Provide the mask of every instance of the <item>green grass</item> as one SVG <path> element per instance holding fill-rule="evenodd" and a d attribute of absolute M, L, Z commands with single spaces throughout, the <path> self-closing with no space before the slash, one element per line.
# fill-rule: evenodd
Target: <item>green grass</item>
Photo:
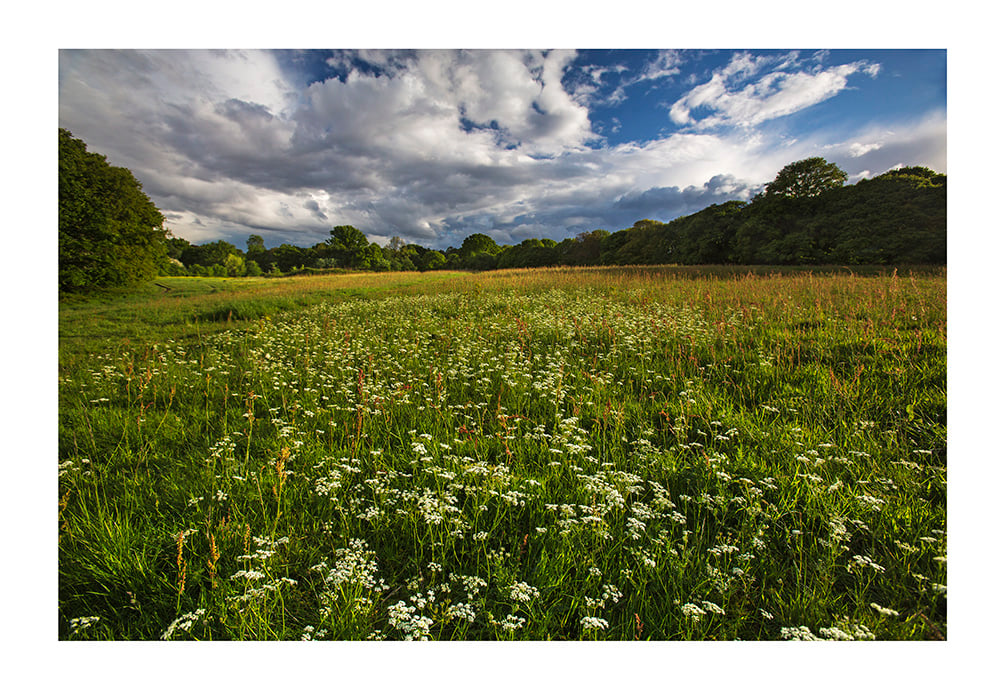
<path fill-rule="evenodd" d="M 914 273 L 703 270 L 648 267 L 247 279 L 160 279 L 165 291 L 60 306 L 59 507 L 60 637 L 66 639 L 472 639 L 757 640 L 805 636 L 935 640 L 946 636 L 946 279 L 943 270 Z"/>

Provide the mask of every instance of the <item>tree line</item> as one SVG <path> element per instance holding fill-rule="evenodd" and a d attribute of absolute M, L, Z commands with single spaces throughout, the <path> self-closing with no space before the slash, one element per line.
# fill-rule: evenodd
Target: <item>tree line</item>
<path fill-rule="evenodd" d="M 424 271 L 442 269 L 486 270 L 530 267 L 664 264 L 851 265 L 946 264 L 946 176 L 923 167 L 902 168 L 846 186 L 846 173 L 819 157 L 790 164 L 751 202 L 729 201 L 668 222 L 645 219 L 614 233 L 599 228 L 560 241 L 532 238 L 515 245 L 500 245 L 481 232 L 467 236 L 460 247 L 439 251 L 393 238 L 385 247 L 367 241 L 365 234 L 351 226 L 337 226 L 328 240 L 306 248 L 285 244 L 266 250 L 260 236 L 250 235 L 245 252 L 224 240 L 198 246 L 176 238 L 167 239 L 168 253 L 174 260 L 171 272 L 204 275 L 260 275 L 335 268 L 378 271 Z"/>
<path fill-rule="evenodd" d="M 666 264 L 755 264 L 759 265 L 862 264 L 946 264 L 946 176 L 923 167 L 902 167 L 848 186 L 845 171 L 817 156 L 788 164 L 751 202 L 729 201 L 668 222 L 644 219 L 616 232 L 597 228 L 560 241 L 531 238 L 514 245 L 500 245 L 483 233 L 469 234 L 459 246 L 440 251 L 394 238 L 384 246 L 369 241 L 362 231 L 350 225 L 335 226 L 326 240 L 305 248 L 288 243 L 267 249 L 261 235 L 249 235 L 244 249 L 222 240 L 198 245 L 169 235 L 161 215 L 127 169 L 110 167 L 103 156 L 88 152 L 83 142 L 60 129 L 60 290 L 69 291 L 134 284 L 157 275 L 257 276 L 333 270 L 395 271 L 484 270 L 531 267 Z"/>

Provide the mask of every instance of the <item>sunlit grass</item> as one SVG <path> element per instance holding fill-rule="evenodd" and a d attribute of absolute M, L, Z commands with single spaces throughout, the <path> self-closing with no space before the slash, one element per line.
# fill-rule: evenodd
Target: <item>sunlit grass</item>
<path fill-rule="evenodd" d="M 75 639 L 778 639 L 782 638 L 931 639 L 946 636 L 946 283 L 943 271 L 913 275 L 700 273 L 660 267 L 439 274 L 348 275 L 214 284 L 179 278 L 162 296 L 63 307 L 60 383 L 60 636 Z M 114 323 L 142 324 L 125 338 Z M 83 338 L 89 323 L 99 336 Z"/>

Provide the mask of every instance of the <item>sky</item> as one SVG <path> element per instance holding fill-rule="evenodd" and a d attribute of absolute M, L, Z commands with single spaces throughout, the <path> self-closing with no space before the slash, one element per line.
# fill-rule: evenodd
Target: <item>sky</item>
<path fill-rule="evenodd" d="M 306 247 L 325 240 L 335 225 L 352 225 L 383 246 L 394 236 L 431 248 L 458 247 L 469 234 L 485 233 L 504 245 L 535 237 L 558 240 L 599 228 L 614 231 L 646 218 L 664 221 L 733 199 L 748 201 L 788 163 L 818 155 L 844 168 L 851 183 L 899 166 L 920 165 L 947 174 L 947 51 L 943 49 L 842 50 L 638 49 L 484 49 L 395 50 L 146 50 L 60 49 L 58 60 L 58 123 L 114 164 L 129 168 L 164 215 L 171 234 L 197 244 L 223 239 L 243 248 L 249 234 L 260 234 L 268 247 L 288 243 Z"/>

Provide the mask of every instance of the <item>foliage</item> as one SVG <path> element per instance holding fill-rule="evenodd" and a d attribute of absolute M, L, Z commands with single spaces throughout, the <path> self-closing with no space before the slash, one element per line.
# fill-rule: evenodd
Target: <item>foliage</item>
<path fill-rule="evenodd" d="M 826 191 L 842 186 L 847 180 L 847 174 L 837 166 L 820 157 L 812 157 L 786 165 L 767 187 L 764 195 L 768 197 L 800 198 L 807 197 L 814 197 Z"/>
<path fill-rule="evenodd" d="M 331 255 L 336 261 L 338 266 L 349 268 L 360 268 L 371 260 L 369 252 L 369 243 L 364 233 L 352 226 L 344 225 L 333 228 L 330 232 L 330 237 L 327 241 Z"/>
<path fill-rule="evenodd" d="M 164 217 L 143 192 L 141 183 L 125 168 L 111 166 L 103 155 L 88 151 L 85 143 L 60 127 L 59 132 L 59 289 L 65 292 L 81 292 L 134 287 L 154 277 L 166 258 Z"/>
<path fill-rule="evenodd" d="M 468 259 L 476 255 L 481 254 L 495 255 L 499 253 L 500 249 L 494 239 L 487 235 L 480 233 L 476 233 L 466 237 L 462 244 L 459 252 L 463 259 Z"/>

